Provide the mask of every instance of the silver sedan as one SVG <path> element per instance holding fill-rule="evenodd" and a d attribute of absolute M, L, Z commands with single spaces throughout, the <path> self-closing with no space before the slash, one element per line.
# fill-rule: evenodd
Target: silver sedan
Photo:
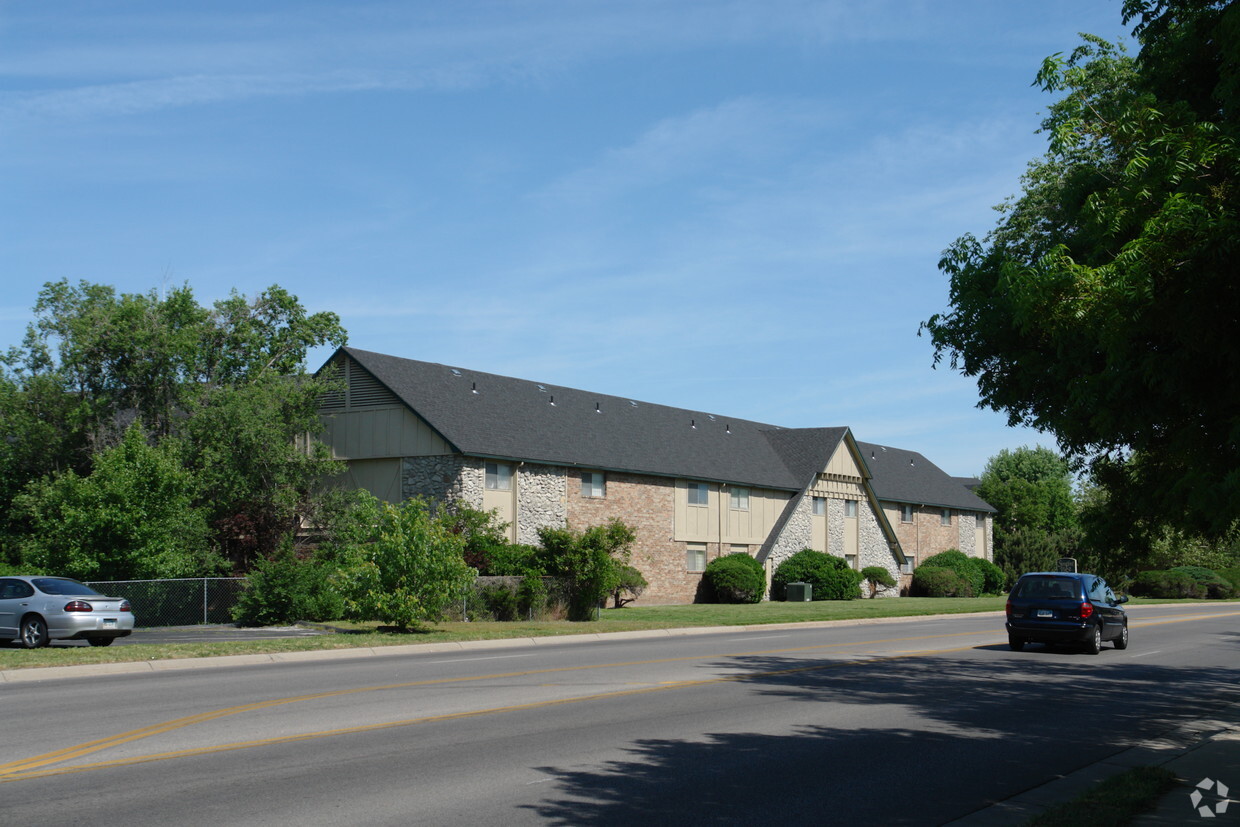
<path fill-rule="evenodd" d="M 134 618 L 129 601 L 118 597 L 107 597 L 82 583 L 68 578 L 37 576 L 0 576 L 0 641 L 16 638 L 24 648 L 32 649 L 45 646 L 53 639 L 86 640 L 93 646 L 107 646 L 117 638 L 130 635 L 134 627 Z"/>

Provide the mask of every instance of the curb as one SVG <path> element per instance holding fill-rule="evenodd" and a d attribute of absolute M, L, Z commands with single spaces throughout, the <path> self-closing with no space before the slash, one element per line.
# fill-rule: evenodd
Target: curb
<path fill-rule="evenodd" d="M 1102 782 L 1129 769 L 1142 766 L 1165 767 L 1177 774 L 1180 784 L 1160 797 L 1153 810 L 1136 816 L 1129 824 L 1135 827 L 1154 827 L 1158 825 L 1195 823 L 1203 817 L 1195 812 L 1189 796 L 1202 779 L 1217 779 L 1228 783 L 1233 793 L 1240 787 L 1240 703 L 1230 703 L 1210 718 L 1189 722 L 1138 745 L 1128 748 L 1100 761 L 948 823 L 952 827 L 1005 827 L 1026 822 L 1053 806 L 1072 800 Z"/>

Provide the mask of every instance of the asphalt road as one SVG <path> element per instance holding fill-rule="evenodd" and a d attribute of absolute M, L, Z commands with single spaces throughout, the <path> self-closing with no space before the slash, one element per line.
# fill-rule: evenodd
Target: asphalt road
<path fill-rule="evenodd" d="M 0 765 L 0 821 L 7 824 L 402 824 L 756 824 L 760 823 L 941 824 L 1091 763 L 1238 698 L 1240 683 L 1240 604 L 1133 608 L 1131 648 L 1092 656 L 1066 649 L 1007 650 L 999 617 L 987 616 L 800 629 L 783 628 L 650 639 L 512 646 L 475 651 L 318 661 L 9 684 L 3 688 L 6 762 Z"/>

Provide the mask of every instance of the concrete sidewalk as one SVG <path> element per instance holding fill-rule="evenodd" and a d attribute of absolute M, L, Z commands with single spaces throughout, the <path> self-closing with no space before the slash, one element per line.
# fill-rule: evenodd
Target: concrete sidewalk
<path fill-rule="evenodd" d="M 1157 738 L 950 823 L 964 827 L 1008 827 L 1022 824 L 1051 806 L 1074 799 L 1098 783 L 1127 769 L 1144 766 L 1164 767 L 1175 773 L 1180 782 L 1177 787 L 1164 795 L 1152 812 L 1141 815 L 1130 823 L 1136 827 L 1151 827 L 1155 825 L 1216 824 L 1240 823 L 1240 704 L 1232 704 L 1209 718 L 1195 721 Z M 1219 781 L 1226 793 L 1220 794 Z"/>

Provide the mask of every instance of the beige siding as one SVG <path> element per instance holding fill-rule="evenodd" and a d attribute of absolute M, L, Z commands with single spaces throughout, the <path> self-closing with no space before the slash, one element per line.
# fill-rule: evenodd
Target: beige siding
<path fill-rule="evenodd" d="M 512 490 L 483 489 L 482 507 L 484 511 L 495 511 L 499 521 L 508 523 L 508 538 L 512 543 L 517 541 L 516 501 L 519 475 L 514 473 L 512 477 Z"/>
<path fill-rule="evenodd" d="M 452 454 L 449 445 L 422 420 L 406 408 L 394 406 L 354 410 L 321 417 L 326 429 L 321 439 L 332 448 L 334 457 L 345 459 L 418 456 L 434 456 Z"/>
<path fill-rule="evenodd" d="M 401 500 L 401 459 L 389 459 L 352 460 L 348 462 L 346 473 L 337 479 L 337 483 L 350 490 L 363 489 L 368 491 L 380 500 L 398 504 Z"/>
<path fill-rule="evenodd" d="M 819 474 L 810 490 L 811 495 L 861 500 L 866 498 L 863 475 L 857 462 L 846 442 L 842 441 L 829 461 L 823 472 Z"/>
<path fill-rule="evenodd" d="M 853 567 L 856 568 L 859 552 L 859 517 L 853 517 L 845 516 L 843 534 L 844 556 L 853 563 Z M 860 503 L 858 503 L 858 511 L 860 514 Z"/>
<path fill-rule="evenodd" d="M 826 514 L 815 515 L 811 513 L 811 546 L 814 550 L 826 552 L 828 549 L 828 519 Z"/>
<path fill-rule="evenodd" d="M 679 541 L 717 541 L 719 536 L 719 487 L 713 483 L 708 486 L 708 506 L 688 505 L 688 480 L 676 480 L 674 540 Z"/>
<path fill-rule="evenodd" d="M 985 518 L 983 514 L 978 514 L 974 532 L 974 556 L 987 559 L 991 559 L 986 544 L 986 537 Z"/>
<path fill-rule="evenodd" d="M 688 505 L 688 480 L 677 480 L 675 492 L 675 515 L 674 540 L 685 542 L 720 542 L 744 545 L 760 545 L 766 541 L 790 496 L 784 492 L 749 487 L 748 509 L 734 509 L 730 507 L 731 492 L 728 487 L 712 483 L 708 484 L 708 506 Z"/>

